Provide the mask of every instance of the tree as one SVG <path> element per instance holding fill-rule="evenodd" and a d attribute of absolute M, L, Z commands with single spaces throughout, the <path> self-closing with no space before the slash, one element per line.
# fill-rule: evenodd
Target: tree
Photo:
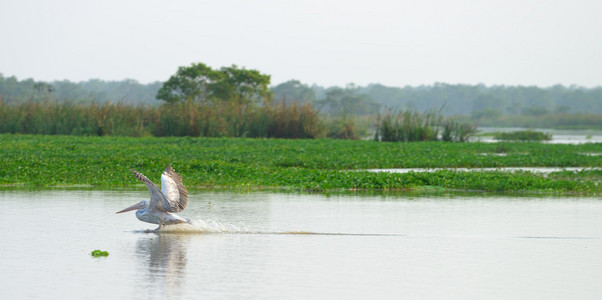
<path fill-rule="evenodd" d="M 187 67 L 179 67 L 177 73 L 171 76 L 158 91 L 157 98 L 168 102 L 191 101 L 198 101 L 202 102 L 219 100 L 224 101 L 231 101 L 235 100 L 245 102 L 256 102 L 270 95 L 268 87 L 270 80 L 270 76 L 263 74 L 256 70 L 249 70 L 232 65 L 231 67 L 223 67 L 219 70 L 214 70 L 208 66 L 202 63 L 195 63 Z"/>
<path fill-rule="evenodd" d="M 210 85 L 219 80 L 219 74 L 203 63 L 193 63 L 191 66 L 187 67 L 180 66 L 176 74 L 171 76 L 162 86 L 157 93 L 157 99 L 163 100 L 169 102 L 192 101 L 206 101 L 211 97 Z"/>
<path fill-rule="evenodd" d="M 541 116 L 549 114 L 550 112 L 547 108 L 543 107 L 532 106 L 530 107 L 526 107 L 522 109 L 522 113 L 523 115 L 534 116 Z"/>
<path fill-rule="evenodd" d="M 298 80 L 290 80 L 280 84 L 272 88 L 273 93 L 276 100 L 281 100 L 286 103 L 290 103 L 294 101 L 298 101 L 300 103 L 310 102 L 312 103 L 316 101 L 316 93 L 312 88 L 307 85 L 303 84 Z"/>
<path fill-rule="evenodd" d="M 359 92 L 359 88 L 353 84 L 349 84 L 344 89 L 336 87 L 337 88 L 332 88 L 326 91 L 326 98 L 320 101 L 323 110 L 333 115 L 339 115 L 343 116 L 352 115 L 364 115 L 378 112 L 380 106 L 368 95 Z"/>
<path fill-rule="evenodd" d="M 472 102 L 472 111 L 483 111 L 491 109 L 492 110 L 501 110 L 504 106 L 503 100 L 493 95 L 489 94 L 479 94 Z"/>
<path fill-rule="evenodd" d="M 54 90 L 54 88 L 50 84 L 43 82 L 37 82 L 33 84 L 33 88 L 35 89 L 37 96 L 38 99 L 50 100 L 50 95 Z"/>
<path fill-rule="evenodd" d="M 214 83 L 211 87 L 211 92 L 218 98 L 222 100 L 229 100 L 236 99 L 239 101 L 259 102 L 269 96 L 271 92 L 268 87 L 270 83 L 270 75 L 261 74 L 259 71 L 255 70 L 240 69 L 235 64 L 230 67 L 222 67 L 219 72 L 220 73 L 219 80 Z"/>

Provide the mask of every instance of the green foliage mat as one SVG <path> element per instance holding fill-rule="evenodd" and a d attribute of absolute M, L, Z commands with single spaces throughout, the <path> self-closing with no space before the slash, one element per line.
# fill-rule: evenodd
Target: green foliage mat
<path fill-rule="evenodd" d="M 523 131 L 503 132 L 499 132 L 494 134 L 494 139 L 498 140 L 511 141 L 543 141 L 552 139 L 552 135 L 548 133 L 541 132 L 528 130 Z"/>
<path fill-rule="evenodd" d="M 0 135 L 0 185 L 51 186 L 78 186 L 118 187 L 140 185 L 129 172 L 130 168 L 140 171 L 157 183 L 165 166 L 171 163 L 182 176 L 187 187 L 222 187 L 242 189 L 279 188 L 320 191 L 353 189 L 372 190 L 382 189 L 395 190 L 434 188 L 482 191 L 568 193 L 599 194 L 602 190 L 600 171 L 560 172 L 546 175 L 528 172 L 461 172 L 446 170 L 431 172 L 413 172 L 402 174 L 369 172 L 361 170 L 395 168 L 457 168 L 534 167 L 602 167 L 602 156 L 593 154 L 602 153 L 602 144 L 562 145 L 531 143 L 452 143 L 436 142 L 392 143 L 325 139 L 317 140 L 247 139 L 239 138 L 174 138 L 83 137 L 69 136 L 11 135 Z"/>
<path fill-rule="evenodd" d="M 91 256 L 96 257 L 105 257 L 109 255 L 110 254 L 106 251 L 102 251 L 97 249 L 98 250 L 94 250 L 91 252 Z"/>

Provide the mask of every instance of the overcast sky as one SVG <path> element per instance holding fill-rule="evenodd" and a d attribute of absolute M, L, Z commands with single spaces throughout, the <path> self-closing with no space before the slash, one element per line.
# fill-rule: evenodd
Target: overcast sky
<path fill-rule="evenodd" d="M 590 87 L 602 85 L 602 1 L 570 0 L 563 1 L 503 0 L 411 1 L 291 0 L 242 1 L 118 0 L 87 1 L 81 0 L 0 0 L 0 72 L 5 76 L 16 76 L 20 79 L 81 81 L 96 78 L 107 80 L 135 79 L 143 83 L 166 80 L 181 66 L 200 61 L 216 68 L 234 64 L 272 75 L 272 85 L 296 78 L 307 84 L 334 85 L 380 83 L 391 86 L 432 84 L 436 82 L 496 85 L 535 85 L 544 87 L 558 84 Z"/>

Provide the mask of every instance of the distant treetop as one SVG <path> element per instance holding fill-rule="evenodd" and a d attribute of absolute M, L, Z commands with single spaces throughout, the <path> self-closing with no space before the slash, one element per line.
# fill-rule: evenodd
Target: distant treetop
<path fill-rule="evenodd" d="M 269 96 L 271 92 L 268 87 L 270 82 L 270 75 L 261 74 L 258 70 L 248 70 L 244 68 L 239 68 L 235 65 L 228 67 L 222 67 L 217 71 L 202 63 L 194 63 L 190 66 L 183 66 L 179 67 L 177 72 L 169 78 L 157 92 L 157 99 L 163 100 L 168 102 L 191 101 L 199 102 L 216 101 L 230 101 L 257 102 Z"/>

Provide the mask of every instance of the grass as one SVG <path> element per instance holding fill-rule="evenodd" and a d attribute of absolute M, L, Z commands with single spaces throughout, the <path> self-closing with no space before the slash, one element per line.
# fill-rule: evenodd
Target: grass
<path fill-rule="evenodd" d="M 537 131 L 527 130 L 521 130 L 523 131 L 502 132 L 498 132 L 493 135 L 495 140 L 512 141 L 547 141 L 552 139 L 552 134 Z"/>
<path fill-rule="evenodd" d="M 317 111 L 309 103 L 299 104 L 295 102 L 286 106 L 284 102 L 267 101 L 261 106 L 235 101 L 211 103 L 184 102 L 168 103 L 158 106 L 129 106 L 121 104 L 103 103 L 105 104 L 68 102 L 60 103 L 49 101 L 36 102 L 32 101 L 15 104 L 4 103 L 0 95 L 0 133 L 102 136 L 131 136 L 135 137 L 148 136 L 245 137 L 306 138 L 313 138 L 323 135 L 324 129 Z"/>
<path fill-rule="evenodd" d="M 405 142 L 428 141 L 466 142 L 475 131 L 475 127 L 466 123 L 461 123 L 453 118 L 444 116 L 434 111 L 428 111 L 423 114 L 410 108 L 405 110 L 396 112 L 389 110 L 384 114 L 377 117 L 376 130 L 374 140 L 388 142 Z"/>
<path fill-rule="evenodd" d="M 317 191 L 340 190 L 419 190 L 427 188 L 514 192 L 579 193 L 601 194 L 600 173 L 593 172 L 585 173 L 566 172 L 547 176 L 526 172 L 509 173 L 503 172 L 458 172 L 445 170 L 429 173 L 415 173 L 399 174 L 367 172 L 361 170 L 377 168 L 532 167 L 602 167 L 602 157 L 590 153 L 602 153 L 602 144 L 565 145 L 530 143 L 455 143 L 433 142 L 401 143 L 380 143 L 369 141 L 335 140 L 328 139 L 300 140 L 230 138 L 201 138 L 179 137 L 153 138 L 18 135 L 2 134 L 0 138 L 0 185 L 49 186 L 67 186 L 122 187 L 140 185 L 127 169 L 134 168 L 158 183 L 161 170 L 170 162 L 183 176 L 184 182 L 189 188 L 222 187 L 241 189 L 279 188 Z M 489 155 L 502 152 L 505 156 Z"/>

